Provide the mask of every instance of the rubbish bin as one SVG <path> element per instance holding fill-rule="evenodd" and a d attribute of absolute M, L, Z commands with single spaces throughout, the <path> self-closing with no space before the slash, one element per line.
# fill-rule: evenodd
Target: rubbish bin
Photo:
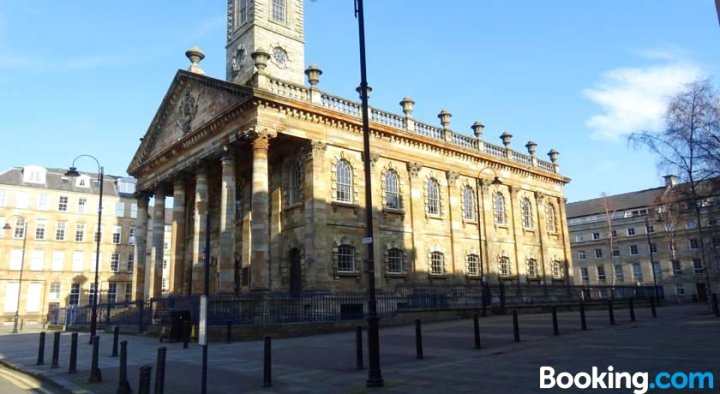
<path fill-rule="evenodd" d="M 170 325 L 169 340 L 178 342 L 183 341 L 184 337 L 184 332 L 185 322 L 191 320 L 191 316 L 190 311 L 184 310 L 180 310 L 176 311 L 170 311 Z"/>

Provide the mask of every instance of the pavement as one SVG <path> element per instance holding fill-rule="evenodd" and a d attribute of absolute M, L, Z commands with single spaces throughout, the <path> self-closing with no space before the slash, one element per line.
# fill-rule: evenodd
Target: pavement
<path fill-rule="evenodd" d="M 273 339 L 272 344 L 272 387 L 263 388 L 263 341 L 209 343 L 207 393 L 358 393 L 375 392 L 398 393 L 456 393 L 477 392 L 490 393 L 579 392 L 583 391 L 539 389 L 539 366 L 552 366 L 557 371 L 590 371 L 594 365 L 604 371 L 610 364 L 618 371 L 657 373 L 661 371 L 709 371 L 720 380 L 720 344 L 717 340 L 720 320 L 710 313 L 706 305 L 693 304 L 658 308 L 658 318 L 652 318 L 649 308 L 635 308 L 636 320 L 631 322 L 628 309 L 615 309 L 616 325 L 610 325 L 607 310 L 587 311 L 587 330 L 581 330 L 579 312 L 558 312 L 560 335 L 554 336 L 550 313 L 519 315 L 520 342 L 514 342 L 512 315 L 481 317 L 479 322 L 482 348 L 475 350 L 472 319 L 423 324 L 422 330 L 424 359 L 416 359 L 415 326 L 382 327 L 380 333 L 382 388 L 367 388 L 367 336 L 363 337 L 365 370 L 356 370 L 355 331 L 285 339 Z M 38 333 L 0 335 L 0 363 L 58 385 L 66 393 L 117 393 L 120 358 L 111 357 L 112 333 L 101 333 L 99 364 L 103 379 L 101 383 L 89 383 L 92 346 L 87 333 L 79 333 L 77 373 L 68 374 L 70 333 L 61 332 L 59 368 L 50 368 L 54 334 L 48 331 L 44 365 L 37 366 Z M 139 366 L 153 366 L 151 391 L 155 383 L 157 349 L 162 346 L 167 348 L 164 388 L 166 393 L 201 393 L 202 347 L 193 342 L 185 350 L 182 343 L 161 343 L 154 337 L 122 334 L 120 339 L 128 342 L 128 380 L 134 393 L 138 392 Z"/>

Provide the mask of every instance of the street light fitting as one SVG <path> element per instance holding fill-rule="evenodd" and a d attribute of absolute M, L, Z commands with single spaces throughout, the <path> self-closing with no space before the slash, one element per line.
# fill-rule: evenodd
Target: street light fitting
<path fill-rule="evenodd" d="M 63 175 L 70 177 L 76 177 L 80 176 L 80 174 L 74 166 L 72 166 L 68 168 L 70 169 Z"/>

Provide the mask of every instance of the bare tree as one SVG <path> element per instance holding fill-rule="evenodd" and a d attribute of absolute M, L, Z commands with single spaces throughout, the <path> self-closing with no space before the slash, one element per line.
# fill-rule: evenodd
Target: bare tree
<path fill-rule="evenodd" d="M 685 89 L 670 99 L 665 117 L 666 125 L 664 130 L 633 133 L 629 138 L 629 142 L 637 147 L 644 147 L 657 156 L 659 168 L 671 174 L 676 174 L 684 184 L 673 192 L 675 202 L 685 202 L 694 217 L 701 254 L 702 263 L 705 268 L 706 289 L 708 297 L 711 292 L 709 266 L 703 240 L 703 226 L 701 212 L 702 206 L 709 197 L 717 194 L 717 179 L 720 167 L 720 106 L 718 102 L 718 95 L 709 80 L 699 80 L 686 85 Z"/>

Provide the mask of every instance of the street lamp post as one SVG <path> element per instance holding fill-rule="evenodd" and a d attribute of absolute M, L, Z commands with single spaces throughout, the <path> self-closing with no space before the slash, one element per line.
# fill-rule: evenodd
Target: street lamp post
<path fill-rule="evenodd" d="M 14 216 L 9 219 L 16 218 L 22 220 L 23 226 L 23 239 L 21 257 L 17 299 L 16 310 L 14 316 L 13 331 L 11 332 L 15 334 L 19 332 L 18 331 L 19 311 L 21 299 L 22 286 L 24 267 L 24 260 L 26 247 L 27 235 L 27 228 L 28 230 L 27 222 L 24 217 L 18 216 Z M 3 226 L 3 230 L 8 230 L 12 227 L 7 223 Z M 17 221 L 16 224 L 17 227 Z"/>
<path fill-rule="evenodd" d="M 645 227 L 647 240 L 649 251 L 651 266 L 653 281 L 653 294 L 655 299 L 658 299 L 657 284 L 656 271 L 652 244 L 651 242 L 649 222 L 648 219 L 648 215 L 646 215 L 644 219 L 645 223 Z"/>
<path fill-rule="evenodd" d="M 95 271 L 94 284 L 94 293 L 92 306 L 92 310 L 90 332 L 90 338 L 89 342 L 91 345 L 96 334 L 97 324 L 97 307 L 99 295 L 99 272 L 100 246 L 102 235 L 102 211 L 103 207 L 102 203 L 103 195 L 104 173 L 104 169 L 95 157 L 87 154 L 83 154 L 76 157 L 73 161 L 71 166 L 65 175 L 71 177 L 76 177 L 80 175 L 75 166 L 76 160 L 82 157 L 90 158 L 94 160 L 98 167 L 99 194 L 98 213 L 98 219 L 96 239 Z"/>

